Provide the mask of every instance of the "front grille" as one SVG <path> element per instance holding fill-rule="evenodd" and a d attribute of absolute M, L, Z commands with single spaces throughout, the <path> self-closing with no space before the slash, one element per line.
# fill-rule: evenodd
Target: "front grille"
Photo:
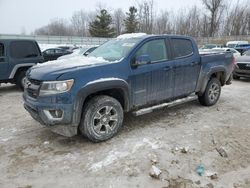
<path fill-rule="evenodd" d="M 32 97 L 33 98 L 37 98 L 39 94 L 39 90 L 41 85 L 41 81 L 36 80 L 32 79 L 27 79 L 26 83 L 27 81 L 28 83 L 26 89 L 28 96 Z"/>
<path fill-rule="evenodd" d="M 244 63 L 239 63 L 237 64 L 239 68 L 239 69 L 246 70 L 250 70 L 250 64 Z"/>

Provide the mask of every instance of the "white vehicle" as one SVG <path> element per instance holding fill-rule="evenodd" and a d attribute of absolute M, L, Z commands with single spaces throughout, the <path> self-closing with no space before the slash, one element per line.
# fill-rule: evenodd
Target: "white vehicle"
<path fill-rule="evenodd" d="M 72 57 L 81 56 L 86 56 L 97 48 L 97 46 L 93 47 L 87 48 L 81 48 L 76 50 L 71 54 L 65 55 L 58 58 L 58 60 L 65 59 L 74 58 Z"/>
<path fill-rule="evenodd" d="M 238 46 L 239 45 L 245 44 L 249 44 L 248 41 L 231 41 L 227 42 L 226 46 L 230 48 L 234 48 Z"/>
<path fill-rule="evenodd" d="M 235 58 L 236 57 L 240 57 L 241 55 L 242 54 L 233 48 L 213 48 L 212 51 L 215 52 L 232 52 Z"/>

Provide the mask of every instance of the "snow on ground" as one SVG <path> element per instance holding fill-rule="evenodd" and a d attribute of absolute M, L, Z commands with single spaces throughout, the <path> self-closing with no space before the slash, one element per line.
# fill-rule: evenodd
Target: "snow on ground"
<path fill-rule="evenodd" d="M 0 88 L 0 109 L 1 113 L 0 120 L 0 188 L 19 187 L 54 187 L 71 187 L 108 188 L 113 187 L 126 188 L 130 187 L 147 188 L 157 187 L 178 188 L 250 188 L 250 115 L 250 91 L 250 80 L 242 79 L 222 88 L 222 95 L 217 105 L 210 107 L 203 107 L 196 100 L 176 107 L 162 109 L 146 115 L 135 117 L 130 114 L 125 114 L 124 125 L 120 132 L 112 139 L 102 143 L 95 144 L 81 136 L 76 136 L 72 138 L 68 138 L 55 134 L 35 121 L 31 117 L 23 108 L 22 92 L 15 86 L 3 84 Z M 160 171 L 159 179 L 154 179 L 148 176 L 153 165 Z M 205 173 L 200 177 L 195 170 L 201 165 L 205 166 Z M 217 148 L 223 148 L 227 154 L 227 157 L 223 157 L 218 153 Z"/>

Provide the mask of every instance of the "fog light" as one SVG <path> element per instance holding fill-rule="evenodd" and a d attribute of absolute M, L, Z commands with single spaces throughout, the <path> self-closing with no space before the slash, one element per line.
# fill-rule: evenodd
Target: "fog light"
<path fill-rule="evenodd" d="M 62 110 L 49 110 L 50 113 L 53 118 L 62 118 L 63 113 Z"/>
<path fill-rule="evenodd" d="M 45 115 L 46 115 L 49 120 L 61 120 L 63 117 L 63 111 L 59 109 L 55 109 L 57 110 L 44 110 Z"/>

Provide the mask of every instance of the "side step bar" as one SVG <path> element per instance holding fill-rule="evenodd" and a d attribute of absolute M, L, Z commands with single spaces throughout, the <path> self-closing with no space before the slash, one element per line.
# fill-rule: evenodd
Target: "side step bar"
<path fill-rule="evenodd" d="M 171 107 L 185 103 L 190 102 L 196 100 L 197 100 L 197 96 L 195 95 L 191 95 L 185 98 L 180 99 L 167 103 L 165 103 L 161 104 L 146 108 L 138 110 L 139 111 L 135 111 L 134 110 L 133 115 L 138 116 L 153 112 L 154 110 L 163 108 L 167 107 Z"/>

